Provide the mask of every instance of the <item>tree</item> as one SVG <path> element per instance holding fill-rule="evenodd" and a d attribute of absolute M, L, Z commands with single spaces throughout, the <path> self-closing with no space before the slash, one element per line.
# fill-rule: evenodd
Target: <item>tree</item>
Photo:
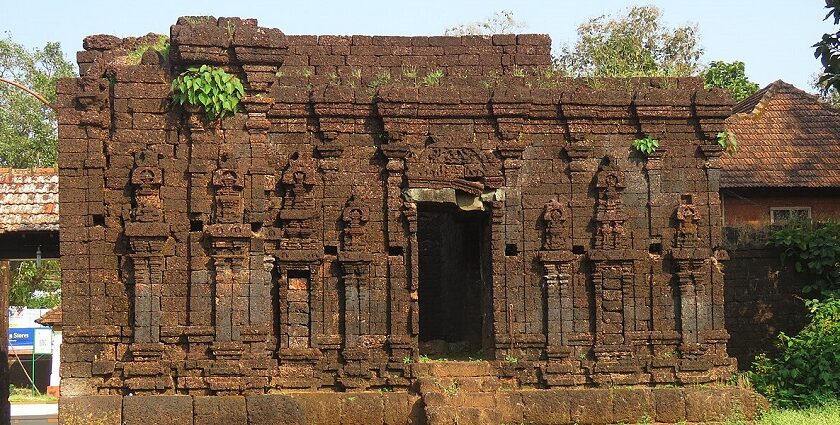
<path fill-rule="evenodd" d="M 823 102 L 836 109 L 840 109 L 840 93 L 838 89 L 824 82 L 820 82 L 821 72 L 814 75 L 811 82 L 811 88 L 815 90 Z"/>
<path fill-rule="evenodd" d="M 39 263 L 35 261 L 21 261 L 9 291 L 9 305 L 30 308 L 51 308 L 57 306 L 61 299 L 61 280 L 59 260 L 44 260 Z"/>
<path fill-rule="evenodd" d="M 57 158 L 57 126 L 55 114 L 51 107 L 43 103 L 33 94 L 14 85 L 0 82 L 0 166 L 18 168 L 48 166 L 55 166 Z M 49 102 L 55 101 L 55 85 L 58 78 L 69 77 L 76 75 L 74 66 L 64 58 L 59 43 L 48 43 L 41 49 L 28 50 L 8 37 L 0 40 L 0 78 L 11 81 L 40 95 Z"/>
<path fill-rule="evenodd" d="M 824 34 L 819 42 L 812 46 L 816 48 L 814 56 L 822 62 L 823 72 L 816 85 L 823 87 L 824 94 L 830 88 L 840 92 L 840 31 L 833 34 Z M 824 19 L 827 20 L 833 17 L 835 26 L 840 23 L 840 0 L 826 0 L 825 8 L 829 10 Z"/>
<path fill-rule="evenodd" d="M 706 88 L 714 88 L 712 87 L 727 89 L 735 100 L 739 102 L 755 93 L 759 90 L 759 85 L 749 80 L 745 74 L 745 64 L 740 61 L 727 62 L 721 61 L 714 61 L 700 74 L 704 79 Z"/>
<path fill-rule="evenodd" d="M 580 25 L 577 30 L 578 38 L 572 49 L 568 46 L 564 47 L 558 59 L 559 65 L 574 75 L 586 77 L 680 76 L 695 75 L 700 71 L 700 60 L 704 52 L 699 43 L 697 25 L 689 25 L 673 28 L 668 27 L 662 20 L 662 11 L 654 5 L 628 8 L 626 16 L 614 17 L 603 15 L 592 19 Z"/>
<path fill-rule="evenodd" d="M 511 33 L 516 31 L 525 27 L 524 23 L 515 19 L 512 11 L 500 11 L 495 13 L 490 17 L 484 20 L 468 24 L 462 24 L 445 29 L 445 35 L 461 36 L 468 35 L 486 35 Z"/>

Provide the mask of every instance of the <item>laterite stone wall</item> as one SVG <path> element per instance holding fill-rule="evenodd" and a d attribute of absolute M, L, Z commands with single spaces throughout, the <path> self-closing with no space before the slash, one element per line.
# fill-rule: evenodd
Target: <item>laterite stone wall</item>
<path fill-rule="evenodd" d="M 168 59 L 148 50 L 139 65 L 128 63 L 127 53 L 158 36 L 122 39 L 103 35 L 87 37 L 78 57 L 83 76 L 61 81 L 58 87 L 64 335 L 62 354 L 62 396 L 106 396 L 125 413 L 144 409 L 138 396 L 160 395 L 198 410 L 204 396 L 248 397 L 292 390 L 313 392 L 383 390 L 414 394 L 422 335 L 424 263 L 428 258 L 429 208 L 479 215 L 469 232 L 482 235 L 471 279 L 483 302 L 473 305 L 482 327 L 474 342 L 496 378 L 518 389 L 712 383 L 727 379 L 736 365 L 727 352 L 723 275 L 715 253 L 720 244 L 719 147 L 715 140 L 732 105 L 724 92 L 704 89 L 700 78 L 576 81 L 550 73 L 550 39 L 543 35 L 501 35 L 486 37 L 293 36 L 237 18 L 185 17 L 171 28 Z M 170 81 L 187 67 L 202 64 L 217 65 L 238 76 L 247 89 L 239 114 L 210 122 L 199 110 L 171 106 Z M 632 140 L 647 136 L 661 140 L 662 147 L 647 157 L 632 148 Z"/>

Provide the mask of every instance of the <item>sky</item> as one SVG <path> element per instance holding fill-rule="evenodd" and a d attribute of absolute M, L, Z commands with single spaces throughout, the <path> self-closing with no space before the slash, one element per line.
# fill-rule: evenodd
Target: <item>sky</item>
<path fill-rule="evenodd" d="M 810 83 L 820 67 L 811 47 L 824 33 L 838 30 L 829 22 L 824 22 L 824 0 L 660 0 L 638 1 L 600 0 L 509 1 L 483 0 L 458 1 L 454 0 L 374 1 L 330 0 L 258 1 L 236 0 L 144 0 L 140 1 L 64 0 L 0 0 L 0 31 L 9 33 L 12 39 L 32 49 L 51 41 L 59 41 L 68 58 L 73 61 L 85 35 L 104 33 L 125 36 L 143 35 L 150 32 L 167 34 L 179 15 L 239 16 L 258 19 L 260 26 L 278 28 L 288 34 L 435 35 L 454 25 L 482 20 L 501 10 L 511 10 L 516 18 L 527 25 L 521 32 L 550 34 L 554 49 L 574 42 L 576 27 L 589 18 L 604 14 L 619 13 L 631 5 L 656 5 L 663 10 L 665 23 L 676 26 L 692 23 L 699 25 L 701 46 L 705 49 L 704 62 L 741 60 L 746 63 L 747 75 L 762 86 L 781 79 L 804 89 L 810 89 Z"/>

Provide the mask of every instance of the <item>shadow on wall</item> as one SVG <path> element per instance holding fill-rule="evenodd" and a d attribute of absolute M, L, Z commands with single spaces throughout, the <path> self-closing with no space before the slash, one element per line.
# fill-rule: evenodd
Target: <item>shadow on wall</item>
<path fill-rule="evenodd" d="M 758 353 L 775 351 L 774 343 L 779 332 L 796 333 L 807 323 L 807 311 L 800 295 L 804 283 L 802 275 L 782 264 L 779 251 L 766 245 L 770 229 L 744 226 L 740 227 L 724 227 L 723 232 L 723 243 L 731 258 L 725 264 L 725 320 L 730 337 L 728 348 L 729 354 L 737 359 L 739 369 L 747 370 Z"/>

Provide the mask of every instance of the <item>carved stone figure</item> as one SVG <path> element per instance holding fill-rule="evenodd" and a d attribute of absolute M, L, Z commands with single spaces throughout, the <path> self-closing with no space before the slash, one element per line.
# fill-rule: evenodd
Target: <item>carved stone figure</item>
<path fill-rule="evenodd" d="M 243 210 L 242 191 L 244 188 L 244 180 L 238 168 L 238 161 L 232 153 L 225 150 L 220 155 L 218 161 L 218 167 L 214 172 L 212 178 L 212 182 L 215 196 L 214 223 L 241 223 L 243 218 Z"/>
<path fill-rule="evenodd" d="M 543 250 L 558 250 L 564 247 L 566 240 L 566 227 L 567 215 L 566 208 L 560 200 L 553 199 L 544 206 L 542 218 L 545 225 L 543 245 Z"/>
<path fill-rule="evenodd" d="M 693 200 L 691 196 L 686 196 L 676 210 L 677 226 L 677 246 L 680 247 L 690 248 L 698 246 L 699 240 L 698 227 L 701 217 L 697 207 L 693 204 Z"/>
<path fill-rule="evenodd" d="M 596 236 L 595 247 L 599 249 L 619 249 L 628 247 L 628 239 L 624 227 L 625 216 L 621 194 L 625 187 L 624 174 L 618 167 L 613 156 L 605 157 L 597 175 L 596 188 L 598 192 L 598 200 L 596 216 Z"/>
<path fill-rule="evenodd" d="M 363 251 L 366 246 L 364 225 L 368 222 L 369 211 L 368 207 L 358 202 L 355 197 L 351 197 L 347 205 L 342 212 L 342 220 L 344 224 L 343 235 L 343 249 L 346 251 Z"/>

